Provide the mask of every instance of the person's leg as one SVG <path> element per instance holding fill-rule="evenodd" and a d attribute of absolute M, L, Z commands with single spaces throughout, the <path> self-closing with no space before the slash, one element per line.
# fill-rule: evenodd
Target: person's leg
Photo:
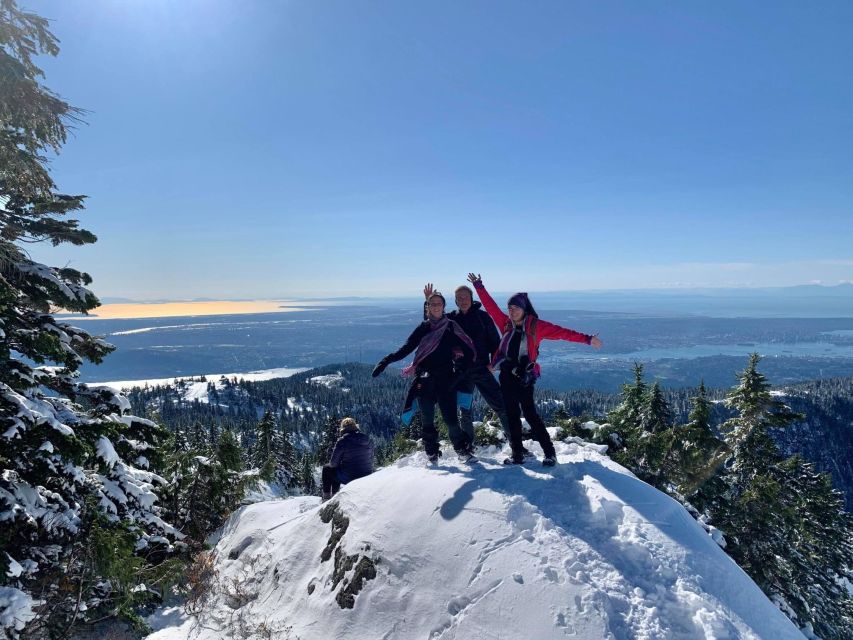
<path fill-rule="evenodd" d="M 534 385 L 524 386 L 520 386 L 520 403 L 524 416 L 531 428 L 531 435 L 541 446 L 546 457 L 555 457 L 555 452 L 554 446 L 546 429 L 544 422 L 537 412 L 534 400 Z"/>
<path fill-rule="evenodd" d="M 476 369 L 471 375 L 474 384 L 479 391 L 487 405 L 498 415 L 500 421 L 506 438 L 509 443 L 510 439 L 510 433 L 507 414 L 504 404 L 501 388 L 494 376 L 486 367 Z"/>
<path fill-rule="evenodd" d="M 322 489 L 324 497 L 330 497 L 339 491 L 340 487 L 340 482 L 337 473 L 337 469 L 328 465 L 324 465 L 322 469 Z"/>
<path fill-rule="evenodd" d="M 501 391 L 504 405 L 507 416 L 508 426 L 510 434 L 510 445 L 514 456 L 523 456 L 523 450 L 521 434 L 521 413 L 517 379 L 509 371 L 502 371 L 499 377 Z"/>
<path fill-rule="evenodd" d="M 465 432 L 472 443 L 474 442 L 475 438 L 471 405 L 465 406 L 460 404 L 459 409 L 459 425 L 463 432 Z M 466 377 L 457 387 L 457 391 L 462 393 L 473 394 L 474 390 L 474 384 L 469 376 Z"/>
<path fill-rule="evenodd" d="M 434 394 L 430 391 L 425 389 L 423 393 L 418 396 L 418 404 L 421 418 L 422 436 L 424 448 L 428 456 L 436 455 L 439 451 L 439 447 L 438 434 L 434 423 L 435 413 L 435 404 L 436 400 Z"/>
<path fill-rule="evenodd" d="M 438 403 L 443 417 L 448 427 L 448 433 L 454 448 L 458 452 L 465 452 L 470 449 L 473 439 L 464 431 L 460 427 L 457 415 L 456 389 L 442 389 L 438 395 Z"/>

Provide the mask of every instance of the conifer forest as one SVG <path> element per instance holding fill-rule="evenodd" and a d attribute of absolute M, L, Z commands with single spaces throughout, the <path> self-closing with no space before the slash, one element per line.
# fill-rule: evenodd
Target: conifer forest
<path fill-rule="evenodd" d="M 70 322 L 63 314 L 94 312 L 100 304 L 89 274 L 74 267 L 45 265 L 32 257 L 29 246 L 90 245 L 98 239 L 83 223 L 87 184 L 55 185 L 49 165 L 87 115 L 45 86 L 39 58 L 57 56 L 60 46 L 47 19 L 22 9 L 16 0 L 0 0 L 0 631 L 6 639 L 98 638 L 105 624 L 120 623 L 127 637 L 141 638 L 149 631 L 144 617 L 166 601 L 191 597 L 205 570 L 199 563 L 213 534 L 243 505 L 264 496 L 320 495 L 319 468 L 329 461 L 343 417 L 353 417 L 373 442 L 378 468 L 422 449 L 419 419 L 404 427 L 399 418 L 409 382 L 394 368 L 374 379 L 369 364 L 344 361 L 261 382 L 217 376 L 187 378 L 172 384 L 138 386 L 121 394 L 106 386 L 80 382 L 79 368 L 109 358 L 114 346 Z M 690 387 L 672 388 L 647 374 L 639 361 L 619 392 L 536 389 L 536 405 L 557 440 L 579 440 L 606 446 L 607 455 L 647 483 L 678 501 L 799 628 L 809 624 L 823 640 L 853 639 L 853 377 L 830 377 L 779 386 L 765 376 L 758 353 L 745 358 L 729 386 L 706 386 L 700 376 Z M 496 417 L 475 393 L 476 446 L 484 449 L 506 445 Z M 439 434 L 447 441 L 447 428 L 439 418 Z"/>

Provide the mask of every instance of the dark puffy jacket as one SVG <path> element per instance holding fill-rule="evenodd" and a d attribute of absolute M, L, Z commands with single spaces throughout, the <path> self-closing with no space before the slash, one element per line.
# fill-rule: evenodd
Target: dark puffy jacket
<path fill-rule="evenodd" d="M 457 309 L 447 314 L 448 317 L 459 325 L 472 341 L 475 347 L 477 366 L 487 366 L 500 343 L 500 335 L 490 315 L 482 308 L 482 303 L 473 300 L 472 306 L 466 314 Z M 423 317 L 426 322 L 428 316 L 428 304 L 425 300 L 423 310 Z"/>
<path fill-rule="evenodd" d="M 459 324 L 472 341 L 476 351 L 476 363 L 481 366 L 486 366 L 497 349 L 500 342 L 500 336 L 498 330 L 489 314 L 483 309 L 480 302 L 474 301 L 471 308 L 466 314 L 456 310 L 448 314 L 449 318 Z"/>
<path fill-rule="evenodd" d="M 374 446 L 368 435 L 358 431 L 345 433 L 337 442 L 334 448 L 329 465 L 338 469 L 338 475 L 344 483 L 367 475 L 373 472 Z"/>

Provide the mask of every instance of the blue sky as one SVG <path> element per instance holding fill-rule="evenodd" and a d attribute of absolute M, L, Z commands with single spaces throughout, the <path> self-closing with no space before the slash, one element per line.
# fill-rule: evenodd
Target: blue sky
<path fill-rule="evenodd" d="M 155 0 L 18 1 L 52 21 L 63 48 L 56 60 L 43 60 L 47 86 L 90 114 L 52 166 L 61 189 L 91 196 L 82 220 L 100 239 L 91 248 L 35 248 L 36 258 L 89 271 L 98 295 L 134 298 L 242 298 L 296 295 L 394 295 L 416 291 L 428 279 L 447 289 L 477 270 L 498 290 L 554 290 L 704 286 L 773 286 L 853 280 L 853 37 L 853 2 L 434 2 Z"/>

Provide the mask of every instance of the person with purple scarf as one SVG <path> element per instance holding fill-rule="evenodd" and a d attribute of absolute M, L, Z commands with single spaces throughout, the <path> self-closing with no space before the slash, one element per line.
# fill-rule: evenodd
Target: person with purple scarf
<path fill-rule="evenodd" d="M 505 459 L 505 464 L 520 464 L 524 462 L 524 453 L 522 444 L 521 417 L 522 413 L 530 425 L 532 437 L 540 443 L 544 454 L 543 466 L 552 466 L 556 464 L 556 454 L 554 446 L 534 403 L 534 385 L 540 374 L 540 368 L 537 361 L 540 343 L 543 339 L 562 340 L 587 344 L 598 350 L 603 344 L 597 336 L 581 333 L 540 319 L 526 293 L 520 292 L 510 297 L 507 303 L 507 313 L 503 312 L 485 288 L 479 274 L 469 273 L 468 279 L 473 285 L 484 307 L 502 334 L 500 343 L 492 358 L 491 367 L 499 370 L 499 380 L 509 423 L 512 457 Z"/>
<path fill-rule="evenodd" d="M 440 454 L 438 436 L 435 424 L 435 406 L 436 402 L 448 427 L 450 439 L 457 454 L 466 461 L 475 461 L 472 438 L 460 428 L 457 413 L 457 386 L 476 357 L 473 343 L 459 325 L 445 316 L 445 298 L 436 291 L 428 299 L 428 318 L 415 329 L 401 348 L 383 358 L 373 370 L 373 377 L 379 376 L 389 364 L 401 360 L 415 350 L 414 361 L 402 370 L 405 375 L 413 375 L 414 379 L 408 393 L 402 416 L 403 424 L 409 424 L 416 411 L 420 411 L 422 426 L 422 436 L 426 453 L 432 463 L 436 462 Z"/>

